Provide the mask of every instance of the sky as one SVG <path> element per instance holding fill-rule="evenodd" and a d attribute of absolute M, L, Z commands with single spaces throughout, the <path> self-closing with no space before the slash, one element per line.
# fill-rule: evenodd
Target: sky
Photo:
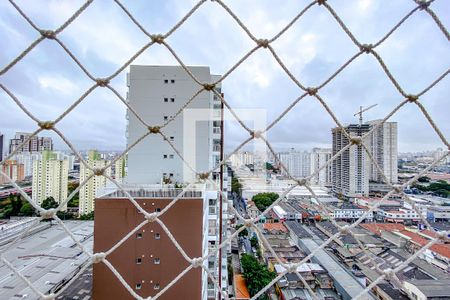
<path fill-rule="evenodd" d="M 6 73 L 0 76 L 0 82 L 16 95 L 27 109 L 41 120 L 54 120 L 85 92 L 93 83 L 54 40 L 44 40 Z M 105 77 L 115 72 L 149 40 L 114 2 L 96 0 L 58 36 L 67 47 L 94 77 Z M 323 82 L 359 50 L 324 7 L 315 5 L 278 39 L 271 44 L 280 58 L 292 74 L 305 86 L 317 86 Z M 376 50 L 406 93 L 415 94 L 422 90 L 447 70 L 450 66 L 450 44 L 431 17 L 423 11 L 417 11 L 384 42 Z M 177 30 L 166 40 L 185 64 L 209 66 L 213 74 L 223 74 L 256 45 L 217 2 L 207 1 Z M 372 55 L 363 54 L 318 92 L 342 124 L 357 123 L 358 119 L 354 115 L 361 106 L 378 105 L 364 114 L 365 121 L 383 118 L 403 99 Z M 223 81 L 222 89 L 228 102 L 235 108 L 265 108 L 269 122 L 277 117 L 303 92 L 286 74 L 267 49 L 258 49 Z M 121 150 L 125 148 L 126 108 L 110 90 L 98 88 L 56 125 L 78 149 Z M 331 128 L 337 125 L 314 97 L 305 97 L 278 123 L 268 132 L 268 139 L 275 148 L 281 150 L 293 147 L 302 150 L 331 146 Z M 414 7 L 414 2 L 409 0 L 328 0 L 330 4 L 361 43 L 374 44 L 382 37 Z M 224 1 L 257 38 L 271 38 L 287 25 L 309 2 L 297 0 L 236 0 Z M 142 25 L 152 34 L 166 33 L 196 4 L 194 0 L 121 1 Z M 0 69 L 7 65 L 40 36 L 8 1 L 0 1 Z M 444 146 L 416 105 L 408 104 L 388 120 L 398 122 L 398 145 L 401 152 L 431 150 Z M 82 5 L 84 1 L 33 1 L 17 0 L 17 4 L 40 29 L 56 29 Z M 448 117 L 450 110 L 450 76 L 447 76 L 420 100 L 448 140 L 450 133 Z M 32 132 L 38 127 L 10 98 L 4 91 L 0 90 L 0 131 L 10 138 L 17 131 Z M 139 56 L 132 64 L 179 65 L 172 54 L 161 45 L 154 45 Z M 249 135 L 233 121 L 226 125 L 226 146 L 230 151 Z M 431 6 L 446 27 L 450 29 L 450 11 L 446 0 L 436 0 Z M 125 98 L 126 90 L 126 68 L 110 83 Z M 54 138 L 55 148 L 66 149 L 64 142 L 53 133 L 44 133 Z"/>

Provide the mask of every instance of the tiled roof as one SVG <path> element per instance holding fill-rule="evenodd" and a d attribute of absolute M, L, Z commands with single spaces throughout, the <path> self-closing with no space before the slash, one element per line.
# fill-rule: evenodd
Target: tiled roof
<path fill-rule="evenodd" d="M 288 229 L 282 224 L 284 223 L 264 223 L 263 227 L 265 230 L 272 231 L 281 231 L 285 233 L 289 232 L 288 231 Z"/>
<path fill-rule="evenodd" d="M 378 235 L 381 235 L 381 231 L 400 231 L 405 229 L 405 226 L 401 224 L 393 223 L 363 223 L 365 224 L 360 224 L 360 226 Z"/>

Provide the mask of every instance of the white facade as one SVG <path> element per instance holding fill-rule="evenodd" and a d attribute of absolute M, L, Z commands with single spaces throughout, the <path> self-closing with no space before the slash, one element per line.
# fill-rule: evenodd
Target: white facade
<path fill-rule="evenodd" d="M 126 158 L 124 157 L 120 157 L 114 164 L 114 174 L 115 180 L 119 181 L 117 182 L 122 182 L 123 180 L 126 176 Z"/>
<path fill-rule="evenodd" d="M 311 154 L 306 151 L 297 151 L 292 149 L 288 152 L 282 152 L 278 153 L 278 157 L 280 161 L 286 168 L 290 175 L 296 178 L 302 178 L 311 175 Z M 282 169 L 282 174 L 287 175 L 284 169 Z"/>
<path fill-rule="evenodd" d="M 94 200 L 98 191 L 102 188 L 106 186 L 107 181 L 106 177 L 102 176 L 92 176 L 81 188 L 79 194 L 79 215 L 86 214 L 90 213 L 95 210 L 94 204 Z M 108 163 L 108 161 L 101 159 L 99 154 L 95 151 L 90 151 L 88 155 L 87 164 L 92 168 L 104 168 Z M 87 178 L 93 174 L 91 170 L 85 167 L 84 164 L 80 164 L 80 184 L 82 184 Z M 107 176 L 111 175 L 111 169 L 109 168 L 104 171 Z"/>
<path fill-rule="evenodd" d="M 38 152 L 33 153 L 27 152 L 22 152 L 17 154 L 16 154 L 10 159 L 16 161 L 20 164 L 24 164 L 24 175 L 25 177 L 30 176 L 32 176 L 33 172 L 33 169 L 34 161 L 40 160 L 42 158 L 42 154 Z"/>
<path fill-rule="evenodd" d="M 239 152 L 232 154 L 230 157 L 231 166 L 234 168 L 239 168 L 246 165 L 253 164 L 254 164 L 254 155 L 252 152 L 246 151 L 239 151 Z"/>
<path fill-rule="evenodd" d="M 33 169 L 32 190 L 32 198 L 37 204 L 41 205 L 42 201 L 49 197 L 53 197 L 56 202 L 59 203 L 67 198 L 68 188 L 68 172 L 69 164 L 68 160 L 58 160 L 55 153 L 48 151 L 44 151 L 40 160 L 34 161 Z"/>
<path fill-rule="evenodd" d="M 335 219 L 356 220 L 362 217 L 364 215 L 363 214 L 368 210 L 357 207 L 357 206 L 350 205 L 348 206 L 344 206 L 340 208 L 336 208 L 332 213 L 331 216 Z M 365 221 L 372 222 L 373 220 L 373 213 L 371 212 L 370 211 L 364 219 Z"/>
<path fill-rule="evenodd" d="M 358 145 L 351 145 L 348 149 L 341 153 L 332 163 L 332 188 L 333 192 L 341 196 L 347 197 L 368 196 L 369 190 L 370 162 L 366 152 L 362 146 Z M 349 140 L 338 127 L 332 130 L 333 141 L 332 154 L 334 156 L 345 147 L 349 144 Z M 370 130 L 370 126 L 366 124 L 360 125 L 355 125 L 354 124 L 344 127 L 350 136 L 351 137 L 358 137 L 362 136 Z M 363 142 L 367 145 L 368 141 L 367 137 Z"/>
<path fill-rule="evenodd" d="M 384 218 L 384 221 L 391 222 L 402 222 L 407 220 L 410 221 L 419 221 L 420 217 L 414 210 L 400 208 L 398 211 L 387 211 L 380 209 L 378 209 L 378 214 Z"/>
<path fill-rule="evenodd" d="M 370 164 L 370 181 L 379 182 L 384 182 L 383 173 L 390 183 L 396 184 L 398 181 L 398 166 L 397 131 L 397 122 L 386 122 L 379 126 L 370 136 L 368 148 L 369 148 L 373 157 L 383 171 L 382 175 L 373 163 Z M 377 120 L 368 122 L 372 127 L 382 120 Z"/>
<path fill-rule="evenodd" d="M 323 166 L 331 159 L 332 155 L 332 148 L 313 148 L 311 155 L 311 174 L 315 173 L 318 170 Z M 331 186 L 332 170 L 332 162 L 317 173 L 316 175 L 311 178 L 311 184 L 322 186 Z"/>
<path fill-rule="evenodd" d="M 184 137 L 193 136 L 193 132 L 184 134 L 184 119 L 182 113 L 170 121 L 191 97 L 196 94 L 201 87 L 190 77 L 182 67 L 176 66 L 138 66 L 132 65 L 128 76 L 129 86 L 128 100 L 129 104 L 149 126 L 160 126 L 171 121 L 162 129 L 167 138 L 182 155 L 186 156 L 184 149 Z M 128 174 L 125 182 L 135 184 L 150 184 L 161 183 L 164 177 L 169 182 L 175 183 L 190 182 L 195 181 L 195 174 L 189 171 L 187 173 L 183 162 L 169 144 L 158 134 L 151 134 L 131 149 L 128 154 Z M 211 151 L 218 152 L 221 146 L 213 143 L 212 137 L 213 131 L 212 113 L 209 121 L 197 122 L 195 130 L 195 165 L 191 166 L 199 172 L 208 171 L 212 166 Z M 131 111 L 127 111 L 128 124 L 127 133 L 127 144 L 131 145 L 149 131 Z M 213 92 L 203 91 L 188 105 L 187 109 L 213 109 Z M 216 79 L 210 72 L 209 67 L 189 67 L 190 72 L 201 82 L 209 83 Z"/>

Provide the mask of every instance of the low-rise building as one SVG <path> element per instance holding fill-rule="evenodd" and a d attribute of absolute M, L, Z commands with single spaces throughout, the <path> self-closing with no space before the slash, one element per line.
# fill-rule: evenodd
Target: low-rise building
<path fill-rule="evenodd" d="M 398 210 L 391 210 L 387 211 L 383 210 L 378 210 L 377 215 L 380 216 L 381 220 L 386 221 L 384 222 L 402 223 L 406 222 L 407 223 L 416 223 L 420 221 L 420 217 L 415 211 L 403 208 L 402 208 Z"/>
<path fill-rule="evenodd" d="M 450 219 L 450 206 L 429 206 L 427 210 L 427 219 L 434 222 L 441 221 L 449 221 Z"/>
<path fill-rule="evenodd" d="M 343 203 L 342 205 L 335 208 L 331 214 L 332 217 L 337 220 L 356 220 L 362 217 L 367 212 L 368 212 L 366 216 L 364 217 L 364 221 L 367 222 L 372 222 L 373 220 L 373 213 L 368 211 L 368 209 L 362 206 L 355 205 L 350 203 Z"/>
<path fill-rule="evenodd" d="M 450 299 L 450 280 L 410 280 L 404 282 L 404 287 L 408 294 L 411 295 L 411 298 L 417 300 L 440 299 Z"/>

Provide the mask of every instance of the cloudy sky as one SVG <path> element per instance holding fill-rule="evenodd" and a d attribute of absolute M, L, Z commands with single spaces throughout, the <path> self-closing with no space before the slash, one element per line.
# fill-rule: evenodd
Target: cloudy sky
<path fill-rule="evenodd" d="M 55 41 L 44 40 L 5 74 L 0 76 L 0 82 L 13 92 L 36 117 L 42 120 L 54 120 L 93 84 Z M 95 77 L 105 77 L 114 72 L 149 40 L 113 1 L 100 1 L 96 0 L 70 25 L 59 36 L 65 45 Z M 315 5 L 272 45 L 288 69 L 306 86 L 317 86 L 359 51 L 325 8 Z M 422 11 L 417 11 L 401 27 L 376 49 L 406 93 L 417 93 L 427 86 L 450 67 L 450 44 L 429 15 Z M 256 45 L 229 14 L 215 2 L 207 1 L 167 40 L 186 65 L 207 65 L 216 74 L 223 74 Z M 382 118 L 400 102 L 402 98 L 372 55 L 362 55 L 319 92 L 342 123 L 358 122 L 353 115 L 360 106 L 379 104 L 364 115 L 367 120 Z M 223 83 L 223 90 L 229 103 L 235 108 L 265 108 L 269 122 L 274 119 L 299 96 L 303 93 L 288 77 L 267 49 L 260 49 L 235 70 Z M 90 148 L 118 150 L 125 148 L 125 107 L 109 90 L 98 88 L 56 126 L 81 150 Z M 269 133 L 268 138 L 278 150 L 293 147 L 301 149 L 330 145 L 331 140 L 331 128 L 336 125 L 316 99 L 307 97 L 296 105 Z M 361 43 L 375 43 L 415 6 L 412 0 L 328 0 Z M 309 1 L 235 0 L 225 2 L 257 38 L 270 38 L 280 31 L 307 5 Z M 142 0 L 122 2 L 150 33 L 165 33 L 193 7 L 195 1 Z M 8 1 L 0 1 L 0 69 L 4 67 L 35 40 L 39 35 L 18 13 Z M 399 123 L 399 151 L 432 150 L 443 145 L 417 107 L 410 103 L 390 119 Z M 38 27 L 45 29 L 57 28 L 82 5 L 83 1 L 21 1 L 16 2 Z M 447 138 L 450 136 L 450 79 L 448 75 L 433 89 L 420 99 Z M 0 130 L 9 138 L 17 131 L 33 131 L 37 127 L 4 92 L 0 90 Z M 168 49 L 156 44 L 147 50 L 132 63 L 137 64 L 178 65 Z M 228 149 L 247 138 L 245 131 L 234 124 L 227 124 Z M 450 28 L 450 10 L 445 0 L 437 0 L 431 6 L 446 27 Z M 112 81 L 112 85 L 125 97 L 125 70 Z M 53 135 L 57 149 L 67 148 L 59 138 Z"/>

